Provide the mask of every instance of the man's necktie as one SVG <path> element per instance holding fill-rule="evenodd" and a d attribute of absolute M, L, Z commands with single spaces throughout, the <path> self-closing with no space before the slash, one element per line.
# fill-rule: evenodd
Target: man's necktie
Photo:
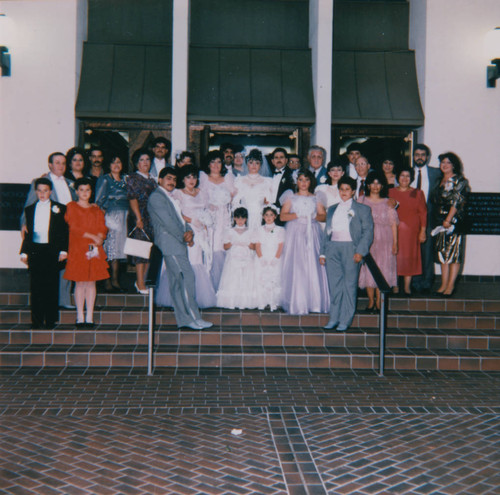
<path fill-rule="evenodd" d="M 359 196 L 363 196 L 365 193 L 364 188 L 365 190 L 365 180 L 363 179 L 360 181 Z"/>
<path fill-rule="evenodd" d="M 421 190 L 422 182 L 421 171 L 420 167 L 418 170 L 417 185 L 417 189 L 420 190 Z"/>

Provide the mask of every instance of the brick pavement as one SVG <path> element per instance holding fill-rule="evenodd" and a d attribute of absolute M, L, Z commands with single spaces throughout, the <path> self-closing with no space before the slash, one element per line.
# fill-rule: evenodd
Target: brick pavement
<path fill-rule="evenodd" d="M 500 373 L 390 373 L 381 379 L 371 372 L 316 372 L 276 370 L 216 373 L 212 370 L 170 371 L 151 377 L 132 372 L 89 369 L 43 370 L 12 369 L 0 373 L 0 494 L 221 494 L 395 494 L 399 493 L 438 494 L 499 494 L 500 488 Z M 240 436 L 231 435 L 232 428 L 243 430 Z"/>

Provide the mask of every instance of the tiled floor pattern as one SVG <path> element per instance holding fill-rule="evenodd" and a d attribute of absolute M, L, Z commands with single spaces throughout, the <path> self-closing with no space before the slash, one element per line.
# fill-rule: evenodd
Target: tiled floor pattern
<path fill-rule="evenodd" d="M 209 374 L 209 370 L 171 372 L 151 377 L 117 370 L 15 370 L 3 370 L 0 376 L 0 494 L 194 494 L 201 495 L 274 494 L 305 495 L 332 494 L 499 494 L 500 482 L 500 373 L 391 373 L 383 379 L 370 372 L 354 372 L 288 373 L 268 370 L 246 374 L 237 373 Z M 242 429 L 242 435 L 232 436 L 231 429 Z"/>

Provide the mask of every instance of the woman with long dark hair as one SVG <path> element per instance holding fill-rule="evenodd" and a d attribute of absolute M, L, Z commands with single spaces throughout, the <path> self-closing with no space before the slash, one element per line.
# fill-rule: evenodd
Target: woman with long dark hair
<path fill-rule="evenodd" d="M 328 312 L 330 301 L 328 285 L 325 267 L 319 264 L 319 256 L 322 237 L 323 233 L 319 222 L 324 222 L 326 218 L 326 212 L 324 207 L 314 194 L 316 182 L 314 175 L 308 170 L 303 170 L 298 173 L 297 180 L 297 192 L 286 199 L 281 210 L 280 217 L 281 221 L 286 222 L 282 267 L 282 306 L 288 313 L 300 315 L 312 312 Z"/>
<path fill-rule="evenodd" d="M 460 158 L 451 152 L 439 155 L 440 169 L 443 175 L 439 187 L 434 192 L 432 199 L 435 214 L 434 227 L 442 227 L 441 231 L 435 236 L 435 262 L 441 264 L 441 284 L 435 294 L 445 297 L 451 297 L 455 289 L 455 282 L 464 259 L 465 251 L 465 235 L 466 231 L 465 220 L 465 207 L 470 188 L 468 181 L 463 175 L 463 167 Z"/>

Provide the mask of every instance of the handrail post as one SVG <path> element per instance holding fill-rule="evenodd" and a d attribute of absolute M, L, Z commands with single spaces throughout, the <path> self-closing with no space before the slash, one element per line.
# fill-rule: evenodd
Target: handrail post
<path fill-rule="evenodd" d="M 381 291 L 381 303 L 380 318 L 379 355 L 379 376 L 384 376 L 385 352 L 385 337 L 387 314 L 387 301 L 385 292 Z"/>
<path fill-rule="evenodd" d="M 148 311 L 148 370 L 147 372 L 148 376 L 152 376 L 153 372 L 153 360 L 154 324 L 154 287 L 150 286 L 148 298 L 149 298 L 148 305 L 149 306 Z"/>

